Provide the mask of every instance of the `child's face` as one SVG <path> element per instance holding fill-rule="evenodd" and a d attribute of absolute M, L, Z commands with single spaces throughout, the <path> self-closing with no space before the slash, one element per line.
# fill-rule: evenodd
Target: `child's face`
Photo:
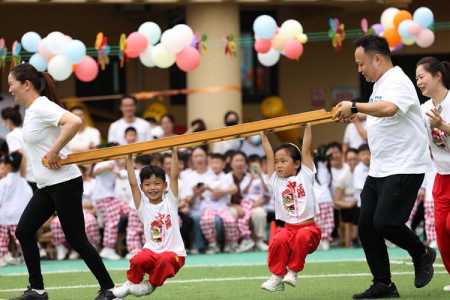
<path fill-rule="evenodd" d="M 244 156 L 240 155 L 235 155 L 232 159 L 230 164 L 233 171 L 233 172 L 238 173 L 243 173 L 245 172 L 247 168 L 247 164 Z"/>
<path fill-rule="evenodd" d="M 365 151 L 360 151 L 358 155 L 359 156 L 359 160 L 365 164 L 367 166 L 369 166 L 370 162 L 370 151 L 364 150 Z"/>
<path fill-rule="evenodd" d="M 225 162 L 221 159 L 217 158 L 213 158 L 212 160 L 211 158 L 210 166 L 212 170 L 215 174 L 218 174 L 222 172 L 224 168 L 225 164 Z"/>
<path fill-rule="evenodd" d="M 275 154 L 275 171 L 277 175 L 277 176 L 285 178 L 288 177 L 296 175 L 297 171 L 300 166 L 300 161 L 294 161 L 289 152 L 285 149 L 279 149 Z"/>
<path fill-rule="evenodd" d="M 163 168 L 166 174 L 170 174 L 171 165 L 171 161 L 172 161 L 171 157 L 165 157 L 163 163 Z"/>
<path fill-rule="evenodd" d="M 158 202 L 162 201 L 162 197 L 167 185 L 165 181 L 155 176 L 145 179 L 141 184 L 141 188 L 144 193 L 149 200 L 154 203 L 158 203 Z"/>
<path fill-rule="evenodd" d="M 352 171 L 353 170 L 354 170 L 356 166 L 359 162 L 359 160 L 358 155 L 354 152 L 348 152 L 346 156 L 347 163 Z"/>
<path fill-rule="evenodd" d="M 128 131 L 125 135 L 125 139 L 128 144 L 136 143 L 137 141 L 137 136 L 136 132 L 132 131 Z"/>
<path fill-rule="evenodd" d="M 342 153 L 338 148 L 334 147 L 329 149 L 328 150 L 326 154 L 330 157 L 330 163 L 331 167 L 338 168 L 340 168 L 342 165 L 343 161 L 342 157 Z"/>

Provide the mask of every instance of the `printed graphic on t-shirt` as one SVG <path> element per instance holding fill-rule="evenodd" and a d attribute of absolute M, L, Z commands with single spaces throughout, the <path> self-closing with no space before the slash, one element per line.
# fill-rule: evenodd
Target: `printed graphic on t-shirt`
<path fill-rule="evenodd" d="M 288 181 L 288 182 L 285 189 L 284 189 L 282 193 L 283 205 L 284 209 L 289 213 L 287 214 L 295 216 L 297 215 L 297 199 L 304 198 L 305 196 L 305 192 L 302 184 L 297 184 L 297 182 L 293 181 Z"/>
<path fill-rule="evenodd" d="M 442 148 L 448 150 L 449 150 L 448 146 L 446 141 L 447 137 L 446 133 L 442 130 L 437 128 L 432 128 L 432 130 L 431 132 L 434 144 L 440 148 Z"/>
<path fill-rule="evenodd" d="M 171 218 L 170 214 L 158 214 L 153 222 L 151 222 L 151 231 L 152 239 L 154 242 L 161 243 L 164 239 L 164 234 L 171 226 Z"/>

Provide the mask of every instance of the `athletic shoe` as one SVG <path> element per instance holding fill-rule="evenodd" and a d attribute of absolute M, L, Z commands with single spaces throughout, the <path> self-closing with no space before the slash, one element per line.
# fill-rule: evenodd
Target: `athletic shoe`
<path fill-rule="evenodd" d="M 240 244 L 236 251 L 238 253 L 246 252 L 252 250 L 255 245 L 255 243 L 252 239 L 248 238 L 249 239 L 244 239 Z"/>
<path fill-rule="evenodd" d="M 267 244 L 262 240 L 258 240 L 256 243 L 256 248 L 261 251 L 268 251 L 268 247 L 269 248 Z"/>
<path fill-rule="evenodd" d="M 429 247 L 434 248 L 432 249 L 437 249 L 438 248 L 437 243 L 435 240 L 430 242 Z"/>
<path fill-rule="evenodd" d="M 119 298 L 123 298 L 129 295 L 130 293 L 130 287 L 134 284 L 127 280 L 121 286 L 113 288 L 112 291 L 112 292 L 114 296 Z"/>
<path fill-rule="evenodd" d="M 208 245 L 208 249 L 206 250 L 206 254 L 215 254 L 219 252 L 220 252 L 220 250 L 216 243 L 211 243 Z"/>
<path fill-rule="evenodd" d="M 421 257 L 417 259 L 413 259 L 414 266 L 415 272 L 415 288 L 421 288 L 427 285 L 433 278 L 434 272 L 433 264 L 436 258 L 436 251 L 432 248 L 426 246 L 426 252 Z"/>
<path fill-rule="evenodd" d="M 121 258 L 116 252 L 115 250 L 111 248 L 106 248 L 106 247 L 102 249 L 100 253 L 100 257 L 111 260 L 120 260 Z"/>
<path fill-rule="evenodd" d="M 326 251 L 330 249 L 330 242 L 327 240 L 321 240 L 319 244 L 319 249 L 322 250 Z"/>
<path fill-rule="evenodd" d="M 111 290 L 107 290 L 101 289 L 103 290 L 99 290 L 97 297 L 93 300 L 123 300 L 119 297 L 116 297 Z"/>
<path fill-rule="evenodd" d="M 450 285 L 447 285 L 443 287 L 443 291 L 448 292 L 450 292 Z"/>
<path fill-rule="evenodd" d="M 389 285 L 384 283 L 378 282 L 376 282 L 365 291 L 362 293 L 353 295 L 353 299 L 371 299 L 398 298 L 400 297 L 396 287 L 394 283 L 389 284 Z"/>
<path fill-rule="evenodd" d="M 284 287 L 283 278 L 273 274 L 270 278 L 261 285 L 261 288 L 267 291 L 271 292 L 284 291 Z"/>
<path fill-rule="evenodd" d="M 56 248 L 57 260 L 63 260 L 65 259 L 67 254 L 68 254 L 68 249 L 63 245 L 57 245 Z"/>
<path fill-rule="evenodd" d="M 138 297 L 151 294 L 154 290 L 154 288 L 148 281 L 144 281 L 138 284 L 132 284 L 129 289 L 130 293 L 135 296 Z"/>
<path fill-rule="evenodd" d="M 282 281 L 284 283 L 289 285 L 293 287 L 295 287 L 297 282 L 297 273 L 293 271 L 288 269 L 288 271 L 284 277 Z"/>
<path fill-rule="evenodd" d="M 23 258 L 21 256 L 17 257 L 13 257 L 9 251 L 4 257 L 5 262 L 9 265 L 19 265 L 23 263 Z"/>
<path fill-rule="evenodd" d="M 80 258 L 80 257 L 79 253 L 73 250 L 72 250 L 70 254 L 69 255 L 68 259 L 71 260 L 76 260 Z"/>
<path fill-rule="evenodd" d="M 5 261 L 4 256 L 2 257 L 0 257 L 0 267 L 3 267 L 7 265 L 7 262 Z"/>
<path fill-rule="evenodd" d="M 48 300 L 48 296 L 47 292 L 45 292 L 42 294 L 38 293 L 35 289 L 34 291 L 31 287 L 28 287 L 26 291 L 24 291 L 22 295 L 14 298 L 10 298 L 10 300 Z"/>

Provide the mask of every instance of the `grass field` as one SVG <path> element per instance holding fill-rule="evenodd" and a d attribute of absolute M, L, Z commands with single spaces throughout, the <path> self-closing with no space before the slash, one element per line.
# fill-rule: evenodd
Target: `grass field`
<path fill-rule="evenodd" d="M 226 254 L 209 256 L 203 255 L 188 257 L 186 266 L 173 278 L 151 295 L 143 298 L 128 297 L 127 299 L 172 299 L 202 300 L 239 299 L 253 300 L 276 299 L 306 299 L 310 300 L 321 299 L 351 299 L 352 294 L 362 291 L 370 285 L 371 276 L 361 250 L 349 249 L 350 250 L 338 249 L 325 252 L 317 252 L 310 256 L 305 269 L 300 275 L 296 289 L 286 286 L 285 292 L 269 293 L 260 289 L 260 285 L 269 275 L 265 262 L 266 253 Z M 94 277 L 87 271 L 82 261 L 67 261 L 63 262 L 43 261 L 43 267 L 45 282 L 50 298 L 54 300 L 94 300 L 98 287 Z M 415 289 L 413 283 L 414 279 L 413 268 L 407 255 L 402 250 L 394 249 L 390 251 L 393 279 L 397 286 L 402 299 L 424 299 L 431 300 L 450 299 L 450 294 L 442 291 L 443 286 L 450 283 L 450 278 L 439 260 L 435 266 L 435 277 L 429 285 L 422 289 Z M 26 269 L 22 266 L 11 266 L 0 269 L 0 300 L 19 294 L 27 284 Z M 125 271 L 128 265 L 126 260 L 106 263 L 115 282 L 120 283 L 125 280 Z"/>

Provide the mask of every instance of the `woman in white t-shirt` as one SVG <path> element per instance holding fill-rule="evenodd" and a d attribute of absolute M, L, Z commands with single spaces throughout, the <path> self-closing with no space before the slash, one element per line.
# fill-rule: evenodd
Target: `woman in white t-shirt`
<path fill-rule="evenodd" d="M 29 274 L 29 287 L 17 300 L 25 299 L 48 300 L 48 295 L 44 288 L 43 279 L 40 268 L 40 261 L 39 252 L 36 241 L 36 232 L 56 211 L 59 217 L 68 241 L 71 245 L 81 256 L 99 282 L 101 289 L 95 300 L 115 299 L 111 290 L 114 284 L 95 248 L 89 243 L 84 230 L 82 203 L 83 183 L 80 171 L 76 165 L 60 165 L 59 159 L 68 153 L 64 147 L 76 133 L 81 125 L 81 119 L 56 104 L 57 99 L 54 92 L 54 82 L 50 75 L 46 73 L 39 72 L 31 65 L 27 63 L 22 63 L 13 68 L 8 76 L 9 92 L 15 97 L 15 101 L 26 108 L 23 126 L 24 149 L 32 164 L 33 173 L 38 189 L 31 199 L 20 219 L 16 232 L 16 236 L 20 242 Z"/>
<path fill-rule="evenodd" d="M 262 284 L 261 288 L 271 292 L 284 291 L 284 283 L 295 287 L 297 279 L 297 273 L 303 270 L 306 256 L 316 250 L 321 238 L 321 232 L 314 222 L 316 207 L 313 185 L 315 170 L 312 152 L 312 138 L 311 127 L 307 126 L 304 131 L 302 152 L 295 144 L 282 144 L 274 152 L 267 137 L 262 134 L 262 139 L 267 159 L 268 176 L 270 176 L 272 190 L 275 201 L 275 208 L 276 218 L 284 222 L 284 227 L 279 229 L 271 240 L 268 253 L 268 266 L 272 276 Z"/>
<path fill-rule="evenodd" d="M 445 61 L 441 62 L 437 59 L 433 57 L 426 57 L 417 62 L 416 76 L 417 84 L 423 95 L 432 98 L 421 106 L 422 112 L 426 121 L 426 125 L 430 147 L 433 160 L 437 169 L 437 173 L 434 182 L 433 191 L 433 195 L 435 206 L 435 221 L 438 247 L 440 251 L 442 260 L 448 272 L 450 273 L 450 168 L 450 95 L 449 91 L 450 87 L 450 63 Z M 450 291 L 450 284 L 443 288 L 446 291 Z"/>

